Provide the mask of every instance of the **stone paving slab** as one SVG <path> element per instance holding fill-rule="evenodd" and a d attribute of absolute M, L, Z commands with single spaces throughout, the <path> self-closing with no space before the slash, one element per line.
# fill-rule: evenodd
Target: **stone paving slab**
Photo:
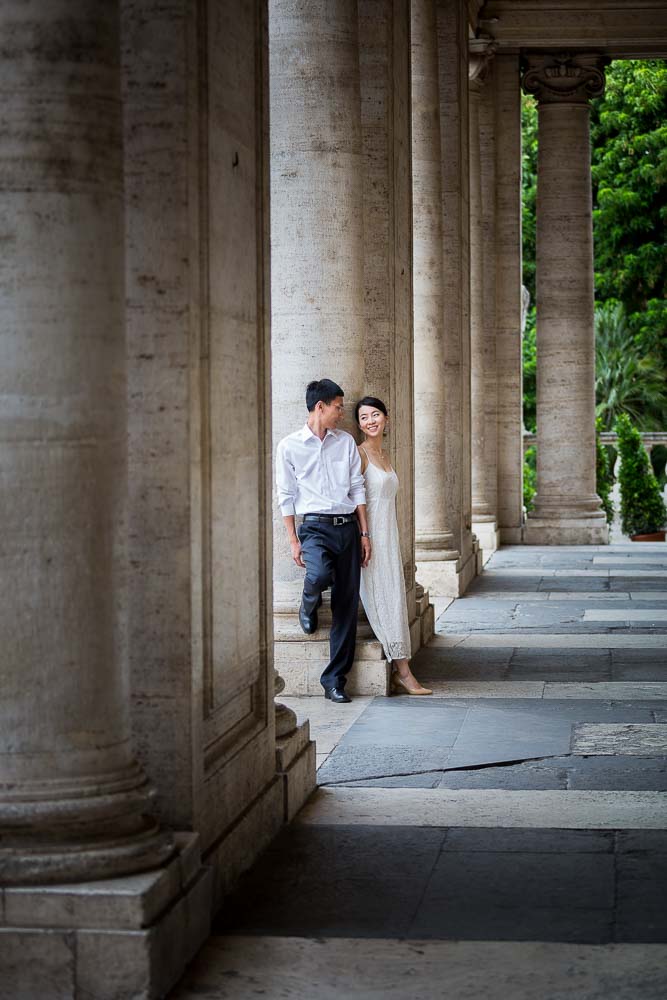
<path fill-rule="evenodd" d="M 667 699 L 667 682 L 624 682 L 620 681 L 610 682 L 602 681 L 598 683 L 545 683 L 543 694 L 544 699 L 564 699 L 571 698 L 579 700 L 586 699 L 637 701 Z M 508 682 L 503 682 L 506 688 Z"/>
<path fill-rule="evenodd" d="M 315 1000 L 443 1000 L 443 983 L 448 1000 L 569 1000 L 573 982 L 579 998 L 590 1000 L 663 1000 L 667 992 L 667 945 L 653 944 L 592 945 L 532 942 L 435 941 L 339 938 L 335 939 L 293 938 L 282 936 L 212 937 L 169 1000 L 256 1000 L 257 996 Z"/>
<path fill-rule="evenodd" d="M 611 654 L 611 670 L 613 680 L 649 680 L 658 681 L 667 680 L 667 649 L 644 650 L 636 649 L 612 649 Z"/>
<path fill-rule="evenodd" d="M 320 768 L 318 778 L 320 785 L 345 784 L 360 782 L 396 786 L 433 787 L 432 772 L 452 768 L 470 768 L 500 763 L 507 764 L 529 759 L 558 757 L 571 752 L 573 726 L 580 727 L 598 723 L 600 733 L 627 731 L 632 728 L 655 728 L 655 706 L 664 706 L 664 701 L 616 702 L 588 699 L 461 699 L 456 700 L 376 699 L 360 719 L 345 735 Z M 470 787 L 499 787 L 495 778 L 470 778 Z M 566 787 L 559 776 L 550 778 L 546 787 Z M 535 779 L 530 787 L 540 787 Z M 576 747 L 573 752 L 587 752 Z M 625 753 L 620 746 L 616 752 Z"/>
<path fill-rule="evenodd" d="M 661 914 L 657 904 L 667 888 L 667 854 L 619 853 L 615 834 L 586 830 L 516 828 L 513 843 L 508 830 L 493 829 L 423 828 L 413 823 L 406 826 L 296 826 L 286 831 L 241 883 L 214 925 L 217 933 L 233 928 L 242 933 L 322 936 L 448 938 L 564 940 L 601 943 L 629 936 L 634 940 L 663 940 L 667 932 L 667 914 Z M 642 897 L 647 901 L 643 911 L 637 906 Z"/>
<path fill-rule="evenodd" d="M 516 764 L 493 765 L 468 769 L 435 771 L 410 775 L 397 775 L 340 782 L 336 787 L 398 788 L 489 789 L 524 790 L 590 790 L 667 791 L 667 762 L 663 757 L 653 760 L 629 756 L 578 757 L 574 754 L 527 761 Z"/>
<path fill-rule="evenodd" d="M 570 633 L 559 635 L 536 633 L 521 634 L 517 632 L 484 634 L 462 633 L 444 635 L 440 633 L 431 640 L 431 647 L 463 647 L 471 649 L 494 648 L 505 646 L 544 648 L 556 648 L 564 650 L 594 648 L 622 648 L 661 649 L 667 651 L 667 636 L 658 634 L 652 630 L 646 634 L 639 635 L 635 634 L 615 635 L 600 631 L 593 634 L 574 634 Z"/>
<path fill-rule="evenodd" d="M 391 751 L 398 743 L 402 748 L 415 747 L 452 747 L 456 741 L 470 711 L 472 702 L 462 700 L 449 703 L 442 700 L 434 701 L 425 699 L 418 706 L 415 699 L 397 697 L 388 699 L 376 698 L 342 739 L 340 745 L 348 747 L 361 746 L 385 747 Z"/>
<path fill-rule="evenodd" d="M 641 556 L 636 556 L 628 554 L 593 555 L 592 561 L 594 565 L 605 566 L 621 564 L 626 565 L 646 566 L 647 565 L 659 567 L 664 565 L 667 569 L 667 555 L 652 552 Z"/>
<path fill-rule="evenodd" d="M 611 593 L 613 589 L 610 579 L 606 576 L 602 578 L 597 578 L 582 580 L 577 580 L 570 578 L 559 579 L 554 577 L 541 579 L 537 592 L 546 592 L 550 594 L 585 594 L 589 596 L 595 594 L 602 595 Z M 617 589 L 620 593 L 624 589 L 620 584 Z M 625 590 L 629 591 L 630 587 L 626 586 Z"/>
<path fill-rule="evenodd" d="M 649 600 L 654 592 L 660 594 L 664 593 L 665 589 L 665 581 L 658 578 L 643 578 L 639 584 L 636 579 L 625 578 L 622 576 L 611 578 L 608 582 L 608 588 L 610 592 L 625 591 L 633 591 L 638 592 L 638 588 L 641 587 L 641 591 Z"/>
<path fill-rule="evenodd" d="M 571 751 L 573 725 L 589 724 L 627 726 L 655 725 L 655 712 L 666 704 L 661 700 L 616 701 L 591 698 L 557 697 L 490 698 L 375 699 L 352 726 L 340 738 L 335 748 L 321 764 L 318 777 L 321 785 L 406 777 L 404 784 L 433 787 L 432 777 L 419 778 L 419 774 L 450 768 L 514 762 L 531 758 L 560 756 Z M 626 686 L 621 684 L 613 689 L 617 695 L 627 694 Z M 562 787 L 558 782 L 548 787 Z M 388 781 L 393 786 L 402 782 Z"/>
<path fill-rule="evenodd" d="M 470 789 L 545 790 L 553 789 L 570 790 L 590 790 L 667 791 L 667 763 L 663 760 L 650 760 L 634 757 L 574 757 L 570 755 L 500 767 L 491 767 L 473 770 L 443 772 L 438 787 L 453 789 Z M 395 778 L 394 785 L 398 786 L 400 780 Z M 369 786 L 383 784 L 368 782 Z"/>
<path fill-rule="evenodd" d="M 611 680 L 612 672 L 610 650 L 597 648 L 570 650 L 565 653 L 543 648 L 528 647 L 526 648 L 514 648 L 506 675 L 508 680 L 518 680 L 539 679 L 552 682 L 602 682 Z M 476 650 L 469 650 L 469 655 L 473 656 Z"/>
<path fill-rule="evenodd" d="M 451 746 L 418 747 L 358 745 L 338 746 L 333 754 L 329 755 L 318 772 L 318 784 L 322 787 L 334 784 L 349 783 L 371 779 L 402 777 L 398 782 L 387 781 L 387 786 L 400 786 L 435 787 L 437 783 L 432 776 L 447 767 L 452 751 Z"/>
<path fill-rule="evenodd" d="M 412 825 L 418 816 L 420 826 L 521 827 L 571 829 L 664 829 L 667 825 L 667 795 L 653 791 L 533 791 L 477 790 L 349 788 L 320 788 L 297 816 L 296 823 L 311 825 L 373 825 L 377 826 Z"/>
<path fill-rule="evenodd" d="M 664 579 L 667 578 L 667 569 L 642 569 L 610 568 L 609 573 L 610 579 L 614 579 L 624 578 L 628 579 L 645 578 L 653 578 L 663 580 L 664 587 Z"/>
<path fill-rule="evenodd" d="M 667 622 L 667 609 L 587 609 L 584 613 L 583 621 L 598 622 L 621 622 L 638 621 L 656 623 Z"/>
<path fill-rule="evenodd" d="M 428 686 L 433 692 L 433 698 L 482 698 L 541 699 L 544 693 L 545 683 L 541 681 L 458 681 L 428 678 Z M 419 676 L 423 678 L 423 672 L 418 670 Z"/>
<path fill-rule="evenodd" d="M 659 724 L 648 725 L 636 724 L 581 724 L 574 726 L 572 737 L 572 752 L 576 754 L 591 754 L 600 755 L 629 754 L 645 757 L 667 754 L 667 725 Z"/>

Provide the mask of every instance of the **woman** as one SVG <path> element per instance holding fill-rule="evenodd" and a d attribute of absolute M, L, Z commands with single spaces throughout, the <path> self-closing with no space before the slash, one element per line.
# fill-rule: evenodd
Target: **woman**
<path fill-rule="evenodd" d="M 432 695 L 431 691 L 421 686 L 412 673 L 409 666 L 411 647 L 402 562 L 400 550 L 395 501 L 399 483 L 398 478 L 382 448 L 383 436 L 388 423 L 387 409 L 381 400 L 367 395 L 357 403 L 355 410 L 356 421 L 366 437 L 359 449 L 365 481 L 368 523 L 372 542 L 372 557 L 368 566 L 361 571 L 360 595 L 366 614 L 376 636 L 382 644 L 386 656 L 393 664 L 391 684 L 393 692 L 413 695 Z"/>

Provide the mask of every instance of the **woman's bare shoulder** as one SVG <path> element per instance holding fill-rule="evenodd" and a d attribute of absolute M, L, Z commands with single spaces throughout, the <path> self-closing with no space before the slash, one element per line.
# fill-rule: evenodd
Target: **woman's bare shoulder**
<path fill-rule="evenodd" d="M 362 473 L 365 473 L 368 463 L 368 457 L 365 450 L 362 445 L 357 445 L 357 449 L 360 457 L 361 463 L 361 469 Z"/>

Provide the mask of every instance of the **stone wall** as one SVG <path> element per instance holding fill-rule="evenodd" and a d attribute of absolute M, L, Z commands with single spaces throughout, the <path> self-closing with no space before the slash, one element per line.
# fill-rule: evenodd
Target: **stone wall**
<path fill-rule="evenodd" d="M 271 585 L 268 354 L 268 188 L 266 23 L 262 5 L 128 2 L 123 5 L 127 234 L 127 301 L 130 495 L 128 620 L 134 733 L 141 756 L 158 789 L 161 816 L 170 825 L 200 832 L 204 851 L 215 851 L 240 817 L 268 794 L 275 802 L 271 821 L 262 805 L 262 827 L 255 831 L 257 851 L 269 840 L 282 815 L 274 782 L 275 754 L 270 596 Z M 224 879 L 234 871 L 236 858 L 226 853 Z"/>

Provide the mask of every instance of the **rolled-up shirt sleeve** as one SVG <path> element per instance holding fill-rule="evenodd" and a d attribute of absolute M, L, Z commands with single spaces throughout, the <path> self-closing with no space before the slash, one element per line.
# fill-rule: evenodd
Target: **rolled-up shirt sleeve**
<path fill-rule="evenodd" d="M 355 505 L 366 504 L 365 481 L 361 469 L 361 461 L 359 453 L 353 438 L 350 443 L 351 450 L 350 461 L 350 499 Z"/>
<path fill-rule="evenodd" d="M 291 463 L 286 453 L 285 442 L 281 441 L 278 445 L 276 455 L 276 479 L 278 503 L 282 516 L 295 515 L 295 501 L 297 494 L 297 485 L 294 467 Z"/>

